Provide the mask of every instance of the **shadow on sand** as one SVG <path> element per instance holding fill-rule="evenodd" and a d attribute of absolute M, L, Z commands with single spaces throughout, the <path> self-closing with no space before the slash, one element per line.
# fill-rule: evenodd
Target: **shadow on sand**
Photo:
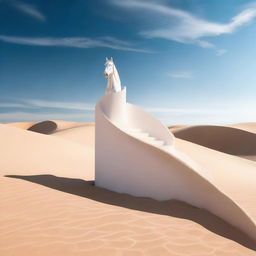
<path fill-rule="evenodd" d="M 31 127 L 27 129 L 30 131 L 31 131 L 43 134 L 50 134 L 57 130 L 57 124 L 55 122 L 47 120 L 48 121 L 43 121 L 35 124 L 31 126 Z"/>
<path fill-rule="evenodd" d="M 220 218 L 205 210 L 190 205 L 184 202 L 175 200 L 159 201 L 148 198 L 136 197 L 125 194 L 121 194 L 97 187 L 95 187 L 93 181 L 86 181 L 81 179 L 77 179 L 58 177 L 51 175 L 38 175 L 30 176 L 6 175 L 6 177 L 21 179 L 42 185 L 54 189 L 64 192 L 83 197 L 104 203 L 141 211 L 191 220 L 201 225 L 207 229 L 219 235 L 235 241 L 251 249 L 256 250 L 256 243 L 245 234 L 238 229 L 232 226 Z"/>

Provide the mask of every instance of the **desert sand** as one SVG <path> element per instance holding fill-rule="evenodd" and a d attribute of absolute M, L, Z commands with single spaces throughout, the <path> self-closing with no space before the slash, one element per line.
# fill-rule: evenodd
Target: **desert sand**
<path fill-rule="evenodd" d="M 227 256 L 246 255 L 255 255 L 256 245 L 248 236 L 221 219 L 203 209 L 196 208 L 183 202 L 173 200 L 160 202 L 149 198 L 139 198 L 98 188 L 93 185 L 94 173 L 94 124 L 69 122 L 52 120 L 39 123 L 16 123 L 0 125 L 1 152 L 0 175 L 0 255 L 130 255 L 192 255 L 196 256 L 215 255 Z M 256 123 L 248 123 L 229 126 L 185 126 L 175 127 L 176 145 L 177 149 L 185 153 L 210 170 L 214 173 L 221 173 L 222 168 L 229 168 L 230 173 L 239 176 L 245 169 L 255 176 L 256 163 L 252 160 L 256 159 Z M 237 194 L 236 199 L 251 213 L 251 217 L 256 219 L 256 195 L 250 198 L 242 191 L 232 191 Z M 232 185 L 225 182 L 223 187 Z"/>
<path fill-rule="evenodd" d="M 232 127 L 244 130 L 249 132 L 256 133 L 256 123 L 252 123 L 254 122 L 250 123 L 241 123 L 230 125 L 230 127 Z"/>

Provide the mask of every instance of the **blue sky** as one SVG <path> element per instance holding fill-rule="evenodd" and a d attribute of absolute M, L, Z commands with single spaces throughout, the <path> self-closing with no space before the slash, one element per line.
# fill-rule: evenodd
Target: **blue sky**
<path fill-rule="evenodd" d="M 37 121 L 49 119 L 58 119 L 80 121 L 92 121 L 94 117 L 94 105 L 104 92 L 106 83 L 103 73 L 105 57 L 113 57 L 121 78 L 122 85 L 127 87 L 128 101 L 144 108 L 168 125 L 183 124 L 220 124 L 256 121 L 256 47 L 256 2 L 241 0 L 157 0 L 124 0 L 21 0 L 0 0 L 0 122 L 27 121 Z"/>

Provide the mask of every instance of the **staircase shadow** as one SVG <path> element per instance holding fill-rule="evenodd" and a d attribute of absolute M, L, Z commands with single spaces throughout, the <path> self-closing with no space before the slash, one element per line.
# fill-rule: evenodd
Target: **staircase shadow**
<path fill-rule="evenodd" d="M 76 179 L 53 176 L 54 175 L 35 175 L 31 176 L 7 175 L 5 177 L 20 179 L 35 183 L 54 189 L 64 192 L 83 197 L 104 203 L 118 206 L 130 209 L 152 213 L 190 220 L 195 222 L 218 235 L 225 237 L 251 249 L 256 250 L 256 245 L 254 241 L 244 233 L 208 211 L 204 209 L 198 208 L 181 201 L 176 200 L 160 201 L 148 198 L 138 197 L 118 193 L 94 186 L 94 181 L 87 181 L 80 179 Z"/>

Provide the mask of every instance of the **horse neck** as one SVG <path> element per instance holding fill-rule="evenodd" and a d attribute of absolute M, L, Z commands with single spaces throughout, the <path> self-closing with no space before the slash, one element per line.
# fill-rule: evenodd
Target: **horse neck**
<path fill-rule="evenodd" d="M 120 78 L 117 70 L 115 66 L 114 65 L 113 72 L 113 86 L 121 86 Z"/>
<path fill-rule="evenodd" d="M 108 76 L 107 84 L 107 88 L 111 89 L 113 85 L 113 75 L 109 75 L 111 76 Z"/>

